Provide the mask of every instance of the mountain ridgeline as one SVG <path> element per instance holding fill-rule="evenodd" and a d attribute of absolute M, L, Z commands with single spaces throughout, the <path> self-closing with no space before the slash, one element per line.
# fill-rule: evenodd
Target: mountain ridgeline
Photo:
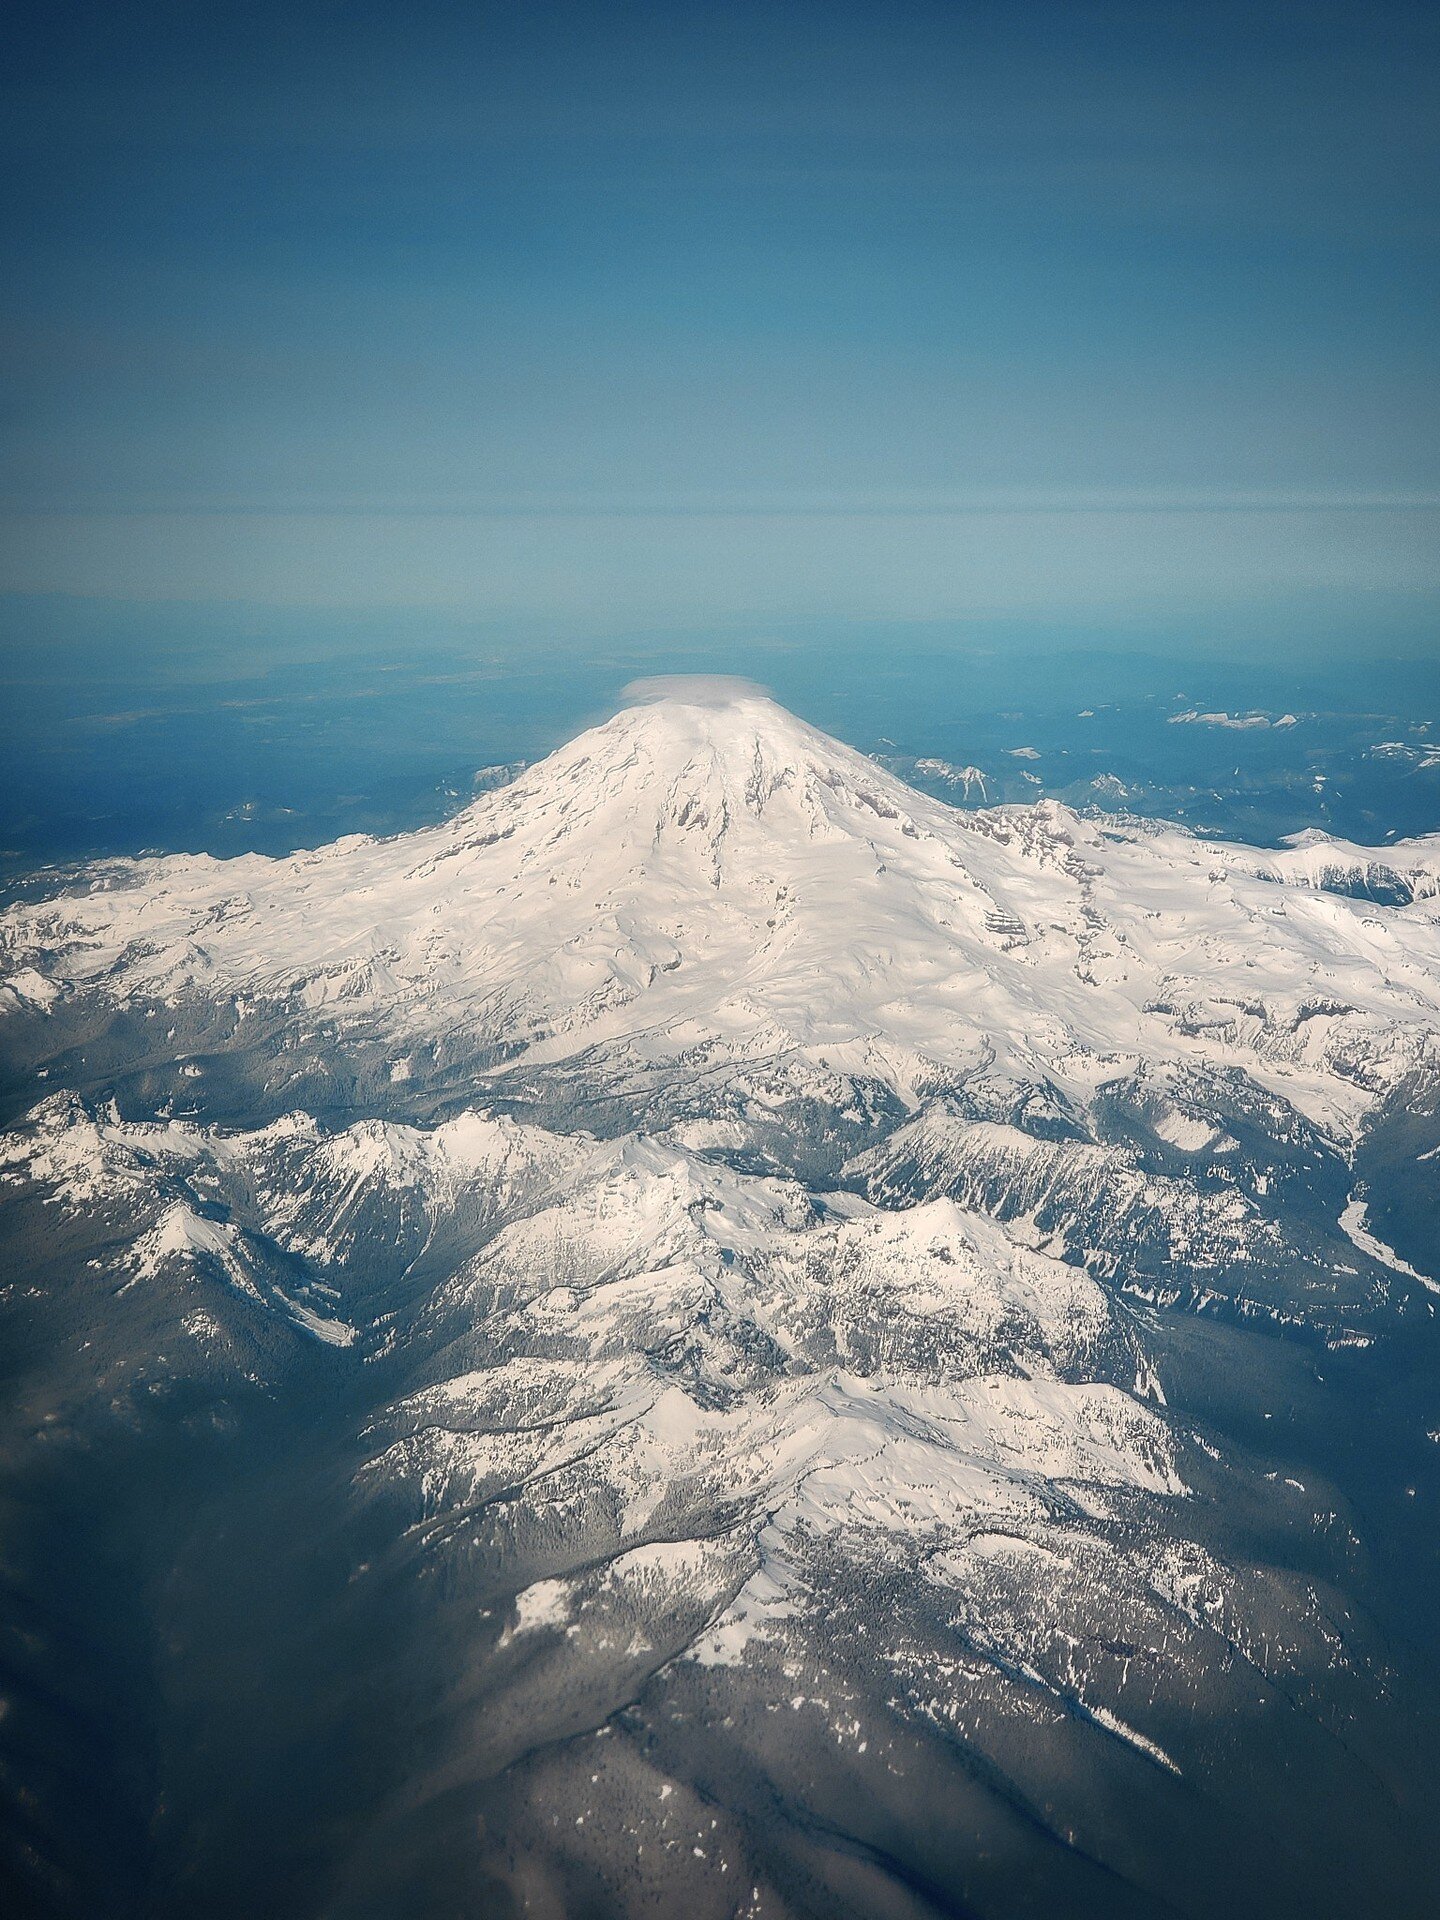
<path fill-rule="evenodd" d="M 751 692 L 697 684 L 627 709 L 433 829 L 269 859 L 168 855 L 59 874 L 0 913 L 4 1599 L 6 1874 L 20 1910 L 62 1916 L 601 1916 L 1420 1915 L 1436 1909 L 1440 1444 L 1440 837 L 1368 849 L 1310 836 L 1274 852 L 1044 803 L 955 812 Z"/>

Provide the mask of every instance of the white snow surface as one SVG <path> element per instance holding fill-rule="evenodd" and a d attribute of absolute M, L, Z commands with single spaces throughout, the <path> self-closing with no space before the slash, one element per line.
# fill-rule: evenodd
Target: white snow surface
<path fill-rule="evenodd" d="M 1152 1073 L 1241 1070 L 1340 1138 L 1351 1135 L 1374 1100 L 1420 1060 L 1434 1061 L 1440 998 L 1437 839 L 1387 846 L 1383 867 L 1410 876 L 1416 901 L 1384 908 L 1328 890 L 1330 876 L 1375 864 L 1373 853 L 1332 842 L 1271 852 L 1198 840 L 1178 828 L 1086 820 L 1052 801 L 958 814 L 755 694 L 707 687 L 693 700 L 677 685 L 582 736 L 441 826 L 381 842 L 357 837 L 284 859 L 175 856 L 92 868 L 85 889 L 0 914 L 1 1019 L 72 994 L 269 1006 L 308 1032 L 380 1041 L 413 1072 L 460 1039 L 539 1065 L 606 1042 L 664 1061 L 698 1045 L 738 1060 L 791 1055 L 822 1071 L 880 1078 L 913 1103 L 935 1079 L 962 1075 L 1024 1085 L 1047 1082 L 1079 1103 L 1144 1062 Z"/>
<path fill-rule="evenodd" d="M 1339 1224 L 1354 1245 L 1370 1257 L 1408 1278 L 1416 1280 L 1433 1293 L 1440 1293 L 1440 1283 L 1420 1272 L 1367 1227 L 1368 1201 L 1360 1195 L 1352 1194 L 1341 1214 Z"/>
<path fill-rule="evenodd" d="M 331 1134 L 302 1112 L 244 1134 L 173 1121 L 137 1123 L 54 1096 L 6 1139 L 2 1174 L 73 1211 L 104 1211 L 124 1287 L 163 1288 L 176 1265 L 218 1290 L 178 1295 L 185 1325 L 223 1325 L 225 1294 L 363 1359 L 398 1342 L 427 1370 L 436 1354 L 447 1372 L 387 1413 L 369 1471 L 412 1487 L 427 1518 L 471 1510 L 507 1490 L 547 1541 L 566 1526 L 600 1527 L 611 1577 L 640 1609 L 670 1606 L 666 1593 L 713 1604 L 691 1648 L 696 1658 L 727 1662 L 821 1601 L 807 1567 L 819 1542 L 864 1559 L 919 1541 L 936 1548 L 998 1526 L 1036 1538 L 1120 1503 L 1171 1501 L 1184 1494 L 1171 1427 L 1128 1383 L 1160 1394 L 1134 1324 L 1084 1269 L 1034 1249 L 991 1218 L 944 1198 L 890 1211 L 849 1192 L 814 1193 L 792 1179 L 743 1173 L 674 1143 L 636 1135 L 598 1141 L 471 1110 L 431 1130 L 369 1120 Z M 437 1276 L 397 1330 L 384 1292 L 367 1296 L 374 1320 L 356 1324 L 342 1288 L 352 1250 L 398 1198 L 426 1243 L 463 1211 L 483 1243 Z M 258 1276 L 254 1250 L 268 1243 L 342 1284 L 323 1314 Z M 518 1596 L 511 1636 L 568 1625 L 574 1598 L 564 1580 L 542 1579 Z M 224 1190 L 246 1195 L 248 1225 L 219 1212 Z M 479 1363 L 457 1372 L 455 1360 L 474 1344 Z"/>

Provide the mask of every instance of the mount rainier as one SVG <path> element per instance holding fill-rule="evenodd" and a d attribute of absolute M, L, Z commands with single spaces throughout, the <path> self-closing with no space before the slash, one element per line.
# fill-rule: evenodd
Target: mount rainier
<path fill-rule="evenodd" d="M 1435 1169 L 1440 1163 L 1440 837 L 1367 849 L 1312 835 L 1271 851 L 1044 803 L 955 812 L 747 689 L 671 683 L 431 829 L 288 856 L 121 860 L 31 882 L 0 914 L 5 1502 L 12 1870 L 42 1912 L 82 1914 L 990 1915 L 1430 1912 L 1440 1891 L 1426 1772 L 1438 1758 L 1433 1556 L 1406 1559 L 1440 1498 Z"/>

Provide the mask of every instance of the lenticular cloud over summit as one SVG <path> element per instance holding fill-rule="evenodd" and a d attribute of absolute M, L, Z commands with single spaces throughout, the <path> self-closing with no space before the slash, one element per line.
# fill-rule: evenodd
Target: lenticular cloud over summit
<path fill-rule="evenodd" d="M 671 701 L 678 704 L 720 708 L 756 700 L 770 700 L 770 690 L 758 683 L 740 676 L 712 674 L 697 675 L 666 675 L 643 677 L 632 681 L 624 688 L 622 698 L 632 703 Z"/>
<path fill-rule="evenodd" d="M 1365 1870 L 1402 1897 L 1421 1869 L 1384 1768 L 1398 1695 L 1365 1609 L 1352 1505 L 1323 1449 L 1337 1382 L 1434 1332 L 1435 1246 L 1416 1225 L 1415 1185 L 1440 1147 L 1440 845 L 1313 840 L 1272 852 L 1046 803 L 954 811 L 734 679 L 637 681 L 628 707 L 437 826 L 274 858 L 109 861 L 0 914 L 0 1016 L 14 1122 L 0 1146 L 11 1263 L 27 1276 L 24 1404 L 14 1444 L 83 1508 L 101 1460 L 121 1524 L 138 1475 L 188 1489 L 186 1528 L 125 1538 L 166 1619 L 133 1711 L 148 1714 L 177 1845 L 172 1910 L 245 1911 L 299 1844 L 320 1850 L 328 1913 L 429 1911 L 454 1888 L 493 1911 L 845 1914 L 1021 1911 L 1201 1913 L 1237 1858 L 1259 1914 L 1352 1871 L 1330 1810 L 1344 1803 L 1377 1839 Z M 281 1792 L 228 1763 L 256 1750 L 260 1719 L 326 1760 Z M 185 1770 L 175 1703 L 200 1697 L 215 1774 Z M 219 1672 L 284 1671 L 285 1699 L 222 1684 Z M 129 1615 L 101 1609 L 86 1630 L 112 1648 Z"/>

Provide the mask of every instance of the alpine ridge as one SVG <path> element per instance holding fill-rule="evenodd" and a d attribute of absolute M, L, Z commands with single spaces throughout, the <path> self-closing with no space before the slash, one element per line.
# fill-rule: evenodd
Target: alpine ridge
<path fill-rule="evenodd" d="M 300 1048 L 311 1033 L 352 1056 L 383 1043 L 397 1072 L 430 1081 L 456 1062 L 549 1064 L 601 1047 L 672 1059 L 693 1046 L 880 1081 L 911 1106 L 921 1089 L 961 1075 L 995 1116 L 1031 1096 L 1083 1108 L 1104 1087 L 1137 1072 L 1174 1087 L 1239 1075 L 1336 1139 L 1348 1139 L 1400 1077 L 1433 1064 L 1440 958 L 1433 890 L 1440 852 L 1432 841 L 1387 849 L 1388 870 L 1408 870 L 1416 896 L 1386 910 L 1336 887 L 1374 864 L 1339 846 L 1270 855 L 1144 824 L 1087 821 L 1053 803 L 956 814 L 757 695 L 698 701 L 675 695 L 626 710 L 434 829 L 383 842 L 352 839 L 284 860 L 179 857 L 110 864 L 78 891 L 0 918 L 8 1002 L 51 1009 L 56 994 L 107 1003 L 224 1006 L 229 1048 L 243 1053 L 245 1020 L 282 1021 Z"/>
<path fill-rule="evenodd" d="M 85 868 L 0 914 L 0 1034 L 11 1123 L 0 1142 L 16 1398 L 4 1445 L 22 1507 L 56 1503 L 118 1587 L 156 1597 L 139 1642 L 102 1582 L 66 1605 L 157 1759 L 137 1806 L 65 1804 L 79 1831 L 140 1833 L 167 1858 L 164 1913 L 253 1911 L 288 1873 L 297 1916 L 451 1911 L 822 1915 L 1207 1912 L 1219 1833 L 1256 1916 L 1357 1886 L 1332 1808 L 1353 1805 L 1385 1843 L 1364 1870 L 1403 1911 L 1422 1850 L 1384 1756 L 1396 1678 L 1356 1589 L 1368 1546 L 1326 1440 L 1328 1394 L 1386 1351 L 1429 1352 L 1440 1261 L 1430 1197 L 1440 1143 L 1440 845 L 1246 847 L 1042 804 L 955 812 L 741 685 L 668 683 L 432 829 L 271 859 L 175 855 Z M 84 1737 L 61 1701 L 43 1731 L 55 1752 Z M 278 1755 L 274 1780 L 242 1777 L 257 1743 Z M 40 1646 L 25 1698 L 48 1699 Z"/>

